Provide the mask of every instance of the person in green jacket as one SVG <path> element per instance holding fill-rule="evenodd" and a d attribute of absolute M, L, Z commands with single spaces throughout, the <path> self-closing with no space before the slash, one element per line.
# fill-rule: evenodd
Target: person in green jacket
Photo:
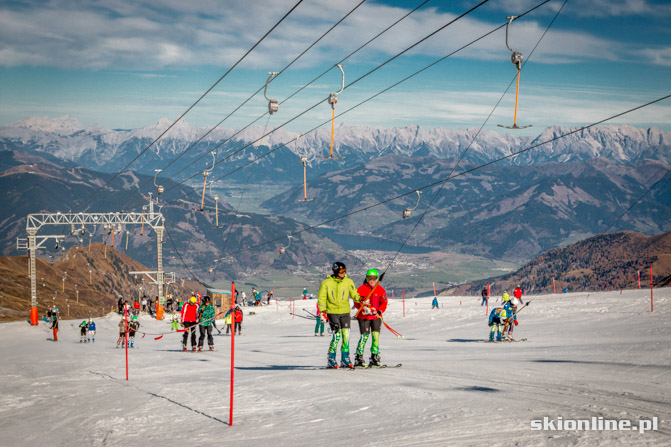
<path fill-rule="evenodd" d="M 205 336 L 207 335 L 209 350 L 214 350 L 214 346 L 212 332 L 213 324 L 215 316 L 215 311 L 214 307 L 211 303 L 211 299 L 208 295 L 203 298 L 203 305 L 200 309 L 200 314 L 198 319 L 199 323 L 199 330 L 200 334 L 198 342 L 198 351 L 202 351 Z"/>
<path fill-rule="evenodd" d="M 338 368 L 336 357 L 338 345 L 342 339 L 341 352 L 341 366 L 353 368 L 349 355 L 349 337 L 351 316 L 350 315 L 350 298 L 359 303 L 361 299 L 352 280 L 347 277 L 345 264 L 341 262 L 334 262 L 332 266 L 333 273 L 321 282 L 318 294 L 318 302 L 319 308 L 326 316 L 333 334 L 327 355 L 329 368 Z"/>

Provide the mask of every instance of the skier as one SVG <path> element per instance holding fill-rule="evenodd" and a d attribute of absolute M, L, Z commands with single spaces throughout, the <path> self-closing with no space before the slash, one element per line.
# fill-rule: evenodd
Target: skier
<path fill-rule="evenodd" d="M 513 297 L 510 301 L 506 302 L 503 306 L 507 314 L 508 318 L 504 327 L 503 338 L 507 340 L 514 340 L 513 336 L 513 332 L 514 326 L 518 325 L 517 317 L 516 313 L 519 302 L 517 298 Z"/>
<path fill-rule="evenodd" d="M 227 336 L 230 332 L 232 323 L 233 314 L 232 316 L 233 312 L 234 311 L 230 310 L 225 314 L 226 334 Z"/>
<path fill-rule="evenodd" d="M 379 351 L 379 341 L 381 325 L 382 322 L 381 317 L 387 307 L 388 300 L 384 288 L 377 281 L 380 273 L 375 269 L 368 269 L 363 285 L 358 288 L 357 293 L 361 298 L 361 302 L 355 302 L 354 305 L 358 310 L 356 317 L 358 321 L 360 333 L 360 337 L 357 348 L 354 366 L 367 367 L 363 355 L 365 350 L 365 346 L 372 331 L 371 355 L 369 361 L 369 366 L 381 366 Z"/>
<path fill-rule="evenodd" d="M 243 306 L 247 306 L 247 300 L 245 292 L 243 291 L 241 294 L 242 300 L 242 304 Z"/>
<path fill-rule="evenodd" d="M 524 301 L 522 299 L 522 295 L 523 293 L 521 287 L 520 289 L 520 285 L 517 285 L 517 286 L 514 290 L 513 296 L 518 299 L 519 302 L 523 305 L 524 305 Z"/>
<path fill-rule="evenodd" d="M 487 288 L 483 288 L 482 292 L 481 293 L 482 298 L 481 305 L 482 306 L 488 303 L 488 295 Z"/>
<path fill-rule="evenodd" d="M 507 290 L 504 290 L 504 292 L 502 296 L 502 303 L 504 303 L 510 300 L 510 296 Z"/>
<path fill-rule="evenodd" d="M 215 317 L 215 311 L 214 307 L 211 303 L 210 297 L 206 295 L 203 299 L 203 306 L 201 306 L 198 319 L 199 323 L 199 330 L 200 334 L 198 344 L 198 351 L 202 351 L 205 336 L 207 335 L 209 350 L 214 350 L 214 346 L 212 332 L 212 327 Z"/>
<path fill-rule="evenodd" d="M 235 323 L 234 331 L 237 330 L 239 336 L 240 334 L 241 336 L 241 329 L 243 318 L 243 313 L 239 306 L 236 306 L 233 318 Z"/>
<path fill-rule="evenodd" d="M 182 346 L 183 351 L 187 351 L 187 339 L 191 333 L 191 347 L 194 352 L 197 350 L 197 346 L 195 330 L 195 326 L 197 325 L 198 309 L 197 299 L 194 294 L 189 300 L 189 301 L 182 306 L 181 321 L 182 326 L 188 330 L 183 333 Z"/>
<path fill-rule="evenodd" d="M 329 368 L 338 368 L 336 357 L 338 345 L 342 338 L 341 353 L 341 366 L 353 367 L 349 354 L 349 339 L 351 316 L 349 298 L 359 303 L 361 299 L 352 280 L 347 277 L 345 264 L 341 262 L 333 262 L 332 267 L 333 274 L 321 282 L 318 294 L 318 304 L 322 312 L 326 313 L 333 335 L 329 347 L 327 356 Z"/>
<path fill-rule="evenodd" d="M 439 308 L 439 304 L 437 298 L 438 297 L 434 297 L 433 301 L 432 302 L 432 309 L 437 309 Z"/>
<path fill-rule="evenodd" d="M 50 328 L 51 329 L 53 330 L 53 339 L 54 341 L 58 341 L 57 335 L 59 324 L 59 318 L 58 309 L 55 305 L 52 311 L 51 322 L 52 324 Z"/>
<path fill-rule="evenodd" d="M 171 323 L 171 331 L 175 331 L 178 330 L 179 318 L 177 314 L 173 314 L 172 316 Z"/>
<path fill-rule="evenodd" d="M 81 324 L 79 325 L 80 331 L 80 343 L 82 343 L 87 342 L 86 337 L 87 337 L 88 323 L 86 320 L 83 320 Z"/>
<path fill-rule="evenodd" d="M 319 303 L 317 303 L 316 308 L 316 317 L 315 336 L 324 336 L 324 327 L 325 327 L 324 323 L 326 318 L 325 317 L 320 310 L 319 305 Z"/>
<path fill-rule="evenodd" d="M 122 297 L 120 296 L 117 305 L 118 303 L 118 312 L 119 314 L 123 314 L 124 310 L 123 307 L 124 305 L 124 301 Z"/>
<path fill-rule="evenodd" d="M 88 332 L 87 341 L 94 342 L 95 342 L 95 338 L 96 326 L 94 321 L 90 318 L 89 317 L 88 326 Z"/>
<path fill-rule="evenodd" d="M 304 300 L 306 300 L 308 295 L 308 291 L 307 286 L 305 289 L 304 287 L 302 298 Z"/>
<path fill-rule="evenodd" d="M 126 328 L 127 323 L 125 318 L 122 317 L 118 325 L 119 329 L 119 338 L 118 338 L 116 347 L 118 348 L 122 342 L 123 342 L 127 331 Z"/>
<path fill-rule="evenodd" d="M 134 349 L 134 344 L 135 332 L 139 329 L 140 325 L 140 324 L 136 315 L 134 315 L 128 325 L 129 329 L 129 339 L 130 347 Z"/>
<path fill-rule="evenodd" d="M 507 314 L 506 310 L 502 307 L 497 307 L 492 310 L 489 316 L 489 320 L 490 332 L 489 341 L 494 341 L 496 334 L 496 341 L 501 341 L 503 328 L 506 322 Z"/>

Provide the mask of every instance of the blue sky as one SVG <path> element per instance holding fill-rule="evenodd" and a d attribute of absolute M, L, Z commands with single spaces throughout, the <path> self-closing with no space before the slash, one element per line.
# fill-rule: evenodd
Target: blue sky
<path fill-rule="evenodd" d="M 140 128 L 164 118 L 175 120 L 295 4 L 298 0 L 160 1 L 3 1 L 0 9 L 0 126 L 31 116 L 74 116 L 86 126 L 98 124 L 108 128 Z M 521 72 L 518 124 L 532 124 L 525 134 L 535 134 L 552 125 L 578 127 L 671 93 L 671 3 L 645 0 L 575 2 L 570 0 Z M 515 75 L 503 29 L 338 119 L 346 124 L 390 127 L 418 124 L 424 127 L 464 128 L 481 126 Z M 266 82 L 267 72 L 280 70 L 361 0 L 306 0 L 184 119 L 202 128 L 214 125 Z M 472 40 L 540 2 L 521 0 L 492 0 L 401 57 L 347 89 L 339 97 L 336 113 L 347 109 Z M 366 2 L 269 86 L 269 97 L 282 100 L 422 2 L 388 0 Z M 479 2 L 432 0 L 390 31 L 345 62 L 346 85 Z M 553 0 L 511 25 L 511 46 L 528 56 L 563 2 Z M 340 72 L 334 69 L 281 107 L 269 120 L 269 126 L 284 123 L 340 87 Z M 671 131 L 671 100 L 612 121 L 644 127 L 657 126 Z M 227 128 L 240 128 L 267 111 L 262 92 L 221 126 Z M 290 131 L 305 131 L 330 118 L 330 107 L 326 102 L 287 126 Z M 485 128 L 498 131 L 496 124 L 513 124 L 514 85 Z"/>

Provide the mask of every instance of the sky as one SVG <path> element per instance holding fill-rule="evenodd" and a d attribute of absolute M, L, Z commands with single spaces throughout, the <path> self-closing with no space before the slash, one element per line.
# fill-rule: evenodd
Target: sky
<path fill-rule="evenodd" d="M 278 113 L 262 117 L 255 125 L 284 126 L 292 132 L 306 131 L 331 119 L 331 109 L 324 99 L 341 88 L 342 76 L 334 65 L 424 1 L 304 0 L 254 48 L 254 46 L 299 0 L 161 1 L 79 1 L 75 0 L 5 1 L 0 4 L 0 126 L 34 116 L 57 117 L 68 114 L 87 126 L 98 125 L 112 129 L 135 129 L 156 123 L 160 118 L 177 119 L 230 70 L 182 119 L 193 126 L 210 127 L 239 128 L 264 115 L 268 107 L 262 91 L 270 71 L 283 71 L 268 86 L 267 97 L 281 101 Z M 496 124 L 512 125 L 514 118 L 516 68 L 510 61 L 504 26 L 475 43 L 471 42 L 507 22 L 506 16 L 519 15 L 543 1 L 491 0 L 373 72 L 367 73 L 478 4 L 474 1 L 445 2 L 430 0 L 394 27 L 344 61 L 345 90 L 337 96 L 336 114 L 355 108 L 336 118 L 338 123 L 387 127 L 415 125 L 458 129 L 478 127 L 506 132 Z M 526 62 L 520 76 L 517 124 L 534 126 L 518 133 L 537 134 L 549 126 L 583 126 L 671 94 L 671 2 L 641 0 L 599 0 L 583 2 L 552 0 L 510 24 L 509 45 L 523 53 Z M 609 121 L 671 130 L 671 99 Z M 467 44 L 463 49 L 395 87 L 361 104 L 390 86 Z M 352 13 L 287 68 L 290 63 L 353 9 Z M 231 68 L 253 47 L 237 66 Z"/>

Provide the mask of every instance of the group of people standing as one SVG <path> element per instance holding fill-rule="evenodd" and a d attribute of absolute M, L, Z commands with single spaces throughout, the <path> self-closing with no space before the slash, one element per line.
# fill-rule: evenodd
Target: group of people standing
<path fill-rule="evenodd" d="M 382 316 L 387 307 L 388 300 L 384 289 L 379 283 L 379 272 L 373 268 L 367 271 L 363 284 L 358 289 L 352 280 L 348 278 L 346 266 L 341 262 L 333 262 L 332 267 L 333 274 L 328 276 L 320 285 L 318 295 L 318 318 L 324 322 L 328 322 L 332 333 L 327 355 L 327 367 L 332 368 L 345 367 L 349 368 L 375 366 L 381 366 L 379 341 L 382 322 Z M 350 304 L 351 298 L 357 311 L 354 318 L 358 320 L 360 335 L 356 350 L 354 362 L 351 361 L 349 340 L 351 323 Z M 364 353 L 367 342 L 372 335 L 369 363 L 365 362 Z M 340 344 L 341 362 L 337 363 L 337 351 Z M 318 322 L 315 334 L 321 330 Z M 321 331 L 323 335 L 323 326 Z"/>
<path fill-rule="evenodd" d="M 518 306 L 525 304 L 522 298 L 523 292 L 519 285 L 515 288 L 512 299 L 506 289 L 502 296 L 502 306 L 494 308 L 490 314 L 488 323 L 490 327 L 489 341 L 514 341 L 513 335 L 514 327 L 518 325 L 517 312 L 518 314 Z"/>
<path fill-rule="evenodd" d="M 188 351 L 187 344 L 190 337 L 190 346 L 192 351 L 202 351 L 205 339 L 207 340 L 209 350 L 214 350 L 214 342 L 212 332 L 213 327 L 220 332 L 216 325 L 216 311 L 209 296 L 204 296 L 201 303 L 198 302 L 198 298 L 194 295 L 182 306 L 180 314 L 180 323 L 185 330 L 182 339 L 182 351 Z M 242 310 L 236 304 L 236 307 L 228 310 L 224 316 L 227 325 L 226 334 L 228 334 L 234 322 L 233 331 L 241 335 L 243 316 Z M 198 328 L 199 336 L 196 342 L 196 328 Z"/>

